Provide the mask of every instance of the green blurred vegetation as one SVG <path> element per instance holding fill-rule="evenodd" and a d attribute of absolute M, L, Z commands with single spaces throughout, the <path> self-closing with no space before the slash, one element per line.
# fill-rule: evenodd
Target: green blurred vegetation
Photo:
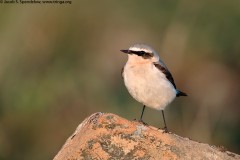
<path fill-rule="evenodd" d="M 145 43 L 150 45 L 158 51 L 172 73 L 178 88 L 188 93 L 189 97 L 176 99 L 167 109 L 165 114 L 169 128 L 174 133 L 207 143 L 224 146 L 231 151 L 240 153 L 240 103 L 239 99 L 240 91 L 240 1 L 235 0 L 229 1 L 225 0 L 221 1 L 206 0 L 200 1 L 181 0 L 175 1 L 109 1 L 81 1 L 73 0 L 72 5 L 32 5 L 0 4 L 0 135 L 0 159 L 16 160 L 21 159 L 52 159 L 80 122 L 94 112 L 111 112 L 132 120 L 140 116 L 141 105 L 131 98 L 124 85 L 120 74 L 121 69 L 128 58 L 118 50 L 125 49 L 135 43 Z M 147 108 L 144 117 L 145 121 L 154 126 L 161 127 L 162 123 L 161 113 Z"/>

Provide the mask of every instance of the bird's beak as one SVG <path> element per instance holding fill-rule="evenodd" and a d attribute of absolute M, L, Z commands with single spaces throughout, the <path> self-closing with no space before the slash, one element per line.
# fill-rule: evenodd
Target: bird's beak
<path fill-rule="evenodd" d="M 128 50 L 120 50 L 121 52 L 129 54 L 131 52 Z"/>

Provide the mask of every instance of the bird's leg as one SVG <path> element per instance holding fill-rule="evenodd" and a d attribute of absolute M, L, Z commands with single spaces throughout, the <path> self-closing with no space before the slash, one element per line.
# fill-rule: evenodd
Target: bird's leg
<path fill-rule="evenodd" d="M 144 121 L 142 120 L 145 108 L 145 106 L 144 104 L 142 111 L 140 119 L 140 121 Z"/>
<path fill-rule="evenodd" d="M 139 122 L 145 125 L 147 125 L 147 123 L 143 122 L 143 116 L 145 108 L 145 106 L 144 104 L 141 115 Z"/>
<path fill-rule="evenodd" d="M 162 133 L 168 133 L 168 131 L 165 119 L 164 112 L 162 109 L 162 114 L 164 122 L 164 129 L 163 127 L 164 132 Z"/>

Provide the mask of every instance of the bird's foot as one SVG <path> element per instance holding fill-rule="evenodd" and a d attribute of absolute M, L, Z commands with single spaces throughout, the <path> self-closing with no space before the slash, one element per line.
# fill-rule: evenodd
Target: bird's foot
<path fill-rule="evenodd" d="M 138 122 L 146 126 L 148 126 L 148 124 L 142 120 L 140 119 L 141 120 L 134 119 L 134 121 Z"/>
<path fill-rule="evenodd" d="M 158 128 L 164 131 L 162 132 L 164 133 L 169 133 L 168 129 L 166 128 L 168 127 L 163 127 L 165 128 Z"/>
<path fill-rule="evenodd" d="M 139 120 L 138 122 L 146 126 L 148 126 L 148 124 L 142 120 Z"/>

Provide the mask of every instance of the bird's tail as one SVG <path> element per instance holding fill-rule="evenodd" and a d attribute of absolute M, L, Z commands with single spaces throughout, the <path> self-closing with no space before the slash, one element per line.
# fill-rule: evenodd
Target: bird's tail
<path fill-rule="evenodd" d="M 185 96 L 187 96 L 187 94 L 179 90 L 177 90 L 176 97 Z"/>

